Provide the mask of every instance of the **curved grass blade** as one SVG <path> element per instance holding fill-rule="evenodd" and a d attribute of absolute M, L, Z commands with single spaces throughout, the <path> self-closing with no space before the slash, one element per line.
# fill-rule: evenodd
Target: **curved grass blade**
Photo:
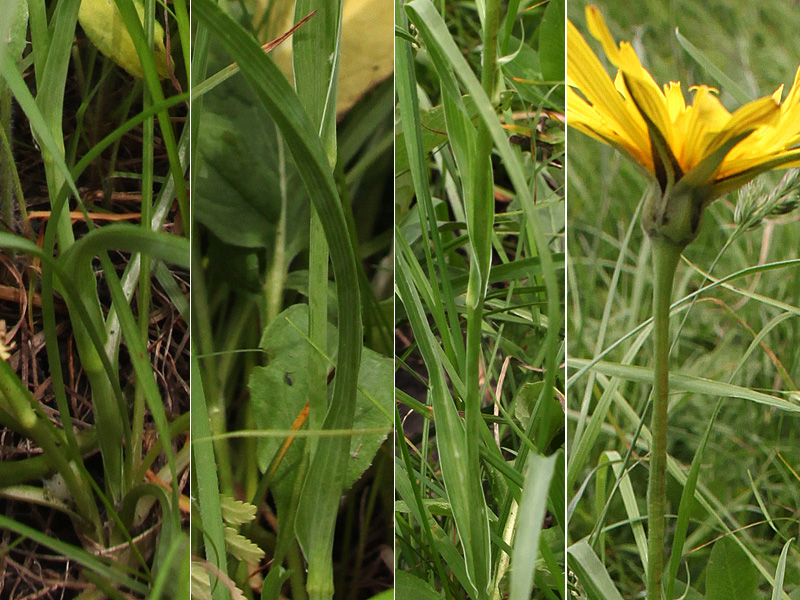
<path fill-rule="evenodd" d="M 590 546 L 587 541 L 583 540 L 569 547 L 568 551 L 570 567 L 575 571 L 583 588 L 587 591 L 589 597 L 598 600 L 624 600 L 614 585 L 612 580 L 605 568 Z"/>
<path fill-rule="evenodd" d="M 679 308 L 711 289 L 722 286 L 746 297 L 758 300 L 787 312 L 800 315 L 800 308 L 776 301 L 745 290 L 741 290 L 728 285 L 730 281 L 758 273 L 800 266 L 800 259 L 790 259 L 768 263 L 746 268 L 718 279 L 706 274 L 694 265 L 692 267 L 712 282 L 674 302 L 670 307 L 671 315 L 675 314 Z M 566 388 L 568 389 L 581 377 L 603 358 L 627 340 L 643 331 L 652 328 L 652 318 L 648 318 L 605 349 L 568 378 Z M 571 363 L 576 359 L 570 359 Z"/>
<path fill-rule="evenodd" d="M 780 600 L 783 592 L 783 586 L 786 568 L 786 564 L 788 557 L 788 553 L 795 538 L 790 538 L 784 545 L 776 569 L 774 585 L 771 600 Z"/>
<path fill-rule="evenodd" d="M 147 595 L 148 589 L 146 585 L 121 572 L 114 563 L 110 566 L 86 551 L 46 535 L 39 531 L 17 522 L 0 514 L 0 528 L 15 532 L 40 544 L 102 576 L 107 580 L 138 594 Z"/>
<path fill-rule="evenodd" d="M 446 266 L 441 238 L 429 186 L 417 87 L 417 83 L 411 46 L 398 36 L 395 47 L 396 58 L 396 86 L 406 154 L 418 200 L 423 206 L 425 219 L 420 218 L 420 226 L 426 222 L 434 247 L 436 265 L 439 269 L 442 292 L 439 292 L 439 286 L 432 286 L 431 290 L 435 299 L 432 307 L 439 331 L 443 338 L 445 350 L 452 361 L 464 362 L 463 350 L 453 343 L 456 332 L 461 335 L 450 278 L 446 276 Z M 429 244 L 423 244 L 428 272 L 432 277 L 435 271 Z M 399 0 L 395 9 L 403 29 L 407 28 L 407 18 L 402 12 Z M 449 328 L 442 308 L 446 307 L 449 320 Z"/>
<path fill-rule="evenodd" d="M 154 103 L 162 103 L 165 99 L 153 57 L 153 53 L 150 49 L 147 39 L 132 0 L 114 0 L 121 14 L 139 56 L 144 72 L 144 78 Z M 157 115 L 175 186 L 175 191 L 183 223 L 184 231 L 190 231 L 189 205 L 186 185 L 170 116 L 166 111 L 161 111 Z"/>
<path fill-rule="evenodd" d="M 199 21 L 219 38 L 279 128 L 292 155 L 322 224 L 332 260 L 340 310 L 339 321 L 338 359 L 332 399 L 322 429 L 348 429 L 352 427 L 356 398 L 356 390 L 362 342 L 360 297 L 355 255 L 327 156 L 319 140 L 319 135 L 285 77 L 256 41 L 239 25 L 209 0 L 195 0 L 193 10 Z M 300 540 L 307 540 L 304 549 L 309 561 L 318 560 L 330 563 L 335 522 L 350 445 L 349 437 L 321 437 L 309 468 L 299 503 L 296 529 Z"/>
<path fill-rule="evenodd" d="M 542 400 L 548 407 L 553 394 L 557 368 L 557 348 L 561 319 L 560 303 L 561 299 L 551 251 L 541 227 L 531 191 L 520 161 L 511 146 L 488 97 L 450 35 L 445 23 L 430 0 L 414 0 L 405 7 L 429 51 L 447 60 L 447 64 L 439 64 L 437 60 L 432 61 L 444 83 L 447 79 L 446 70 L 452 69 L 475 102 L 480 120 L 486 125 L 511 180 L 526 217 L 526 231 L 531 247 L 541 260 L 544 281 L 547 291 L 547 306 L 548 325 L 545 343 L 545 388 Z M 523 448 L 517 468 L 522 468 L 528 449 Z"/>

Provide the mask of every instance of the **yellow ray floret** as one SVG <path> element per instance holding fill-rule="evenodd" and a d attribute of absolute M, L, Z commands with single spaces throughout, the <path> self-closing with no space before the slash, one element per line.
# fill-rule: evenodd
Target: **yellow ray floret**
<path fill-rule="evenodd" d="M 759 174 L 769 170 L 800 165 L 800 68 L 786 98 L 781 102 L 783 86 L 773 94 L 748 103 L 731 114 L 719 101 L 716 89 L 703 85 L 691 87 L 693 102 L 687 105 L 679 82 L 672 81 L 661 88 L 642 65 L 631 44 L 623 41 L 617 45 L 597 8 L 589 5 L 586 10 L 588 30 L 600 43 L 607 58 L 619 70 L 613 82 L 575 25 L 568 21 L 567 45 L 567 108 L 569 125 L 622 151 L 662 183 L 665 160 L 677 180 L 716 153 L 725 157 L 711 160 L 715 166 L 699 184 L 708 186 L 710 197 L 717 197 L 740 186 Z"/>

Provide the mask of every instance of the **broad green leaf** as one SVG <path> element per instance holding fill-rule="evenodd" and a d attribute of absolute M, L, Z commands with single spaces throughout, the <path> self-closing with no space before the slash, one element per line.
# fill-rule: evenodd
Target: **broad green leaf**
<path fill-rule="evenodd" d="M 341 52 L 338 78 L 336 112 L 340 116 L 347 112 L 354 104 L 379 83 L 392 75 L 394 67 L 392 28 L 394 21 L 393 3 L 386 0 L 343 0 Z M 287 76 L 291 78 L 291 45 L 284 42 L 273 51 L 275 60 Z M 269 38 L 276 38 L 292 26 L 291 15 L 283 15 L 271 24 Z M 304 25 L 293 35 L 301 37 L 312 29 Z M 269 0 L 259 0 L 258 5 L 266 7 Z M 255 12 L 256 19 L 260 20 L 262 9 Z M 306 15 L 295 14 L 295 22 Z M 320 15 L 315 15 L 309 23 L 318 19 Z M 276 13 L 281 9 L 273 8 Z"/>
<path fill-rule="evenodd" d="M 316 352 L 306 336 L 308 325 L 308 307 L 304 304 L 297 304 L 279 314 L 265 330 L 260 344 L 267 354 L 268 364 L 253 371 L 249 382 L 255 423 L 258 428 L 289 430 L 308 401 L 308 383 L 306 367 L 310 353 Z M 363 368 L 359 375 L 360 391 L 357 396 L 353 430 L 389 425 L 392 404 L 391 381 L 393 371 L 392 360 L 365 349 L 362 355 Z M 277 467 L 271 486 L 279 518 L 289 519 L 296 505 L 299 489 L 296 483 L 298 467 L 302 464 L 305 443 L 296 438 L 289 446 Z M 351 437 L 345 480 L 341 482 L 344 489 L 348 489 L 369 465 L 386 435 L 360 435 L 356 433 Z M 266 472 L 277 451 L 285 444 L 285 438 L 260 438 L 257 444 L 257 455 L 260 469 Z M 335 326 L 329 324 L 327 356 L 334 355 L 337 337 Z M 369 400 L 368 396 L 379 401 L 382 411 Z"/>
<path fill-rule="evenodd" d="M 0 19 L 0 23 L 4 23 L 4 31 L 0 31 L 0 42 L 5 41 L 5 51 L 12 59 L 17 60 L 21 58 L 27 42 L 28 12 L 28 4 L 26 0 L 6 0 L 7 6 L 4 2 L 4 11 L 6 14 Z"/>
<path fill-rule="evenodd" d="M 537 106 L 541 104 L 544 108 L 563 110 L 563 101 L 559 104 L 553 94 L 547 96 L 549 90 L 555 85 L 556 81 L 548 79 L 542 74 L 541 57 L 531 46 L 516 38 L 511 38 L 511 46 L 519 49 L 517 55 L 511 60 L 502 66 L 503 71 L 510 80 L 514 88 L 519 94 L 521 99 Z"/>
<path fill-rule="evenodd" d="M 395 596 L 396 600 L 442 600 L 443 596 L 432 587 L 428 582 L 423 580 L 408 572 L 400 570 L 395 573 Z"/>
<path fill-rule="evenodd" d="M 444 107 L 440 105 L 427 111 L 421 110 L 422 140 L 422 149 L 425 155 L 431 152 L 443 144 L 448 140 L 445 121 Z M 395 171 L 396 175 L 402 174 L 409 169 L 408 154 L 405 139 L 405 132 L 399 129 L 395 139 Z M 477 117 L 477 108 L 470 96 L 463 96 L 463 101 L 469 118 L 475 124 Z"/>
<path fill-rule="evenodd" d="M 718 540 L 713 546 L 706 571 L 706 600 L 755 600 L 760 597 L 758 593 L 758 573 L 748 557 L 732 537 L 726 535 Z"/>
<path fill-rule="evenodd" d="M 338 358 L 332 398 L 323 425 L 323 429 L 351 429 L 355 410 L 359 369 L 362 346 L 362 332 L 358 269 L 350 234 L 327 154 L 320 141 L 317 128 L 303 109 L 299 98 L 270 58 L 266 56 L 258 42 L 214 3 L 209 0 L 197 0 L 192 4 L 193 15 L 221 42 L 275 122 L 298 168 L 307 192 L 317 212 L 329 249 L 335 277 L 337 297 L 340 304 Z M 315 519 L 298 520 L 295 527 L 306 552 L 323 562 L 332 552 L 335 519 L 342 491 L 340 486 L 346 475 L 350 441 L 340 436 L 328 436 L 320 439 L 308 470 L 297 508 L 299 515 L 317 515 Z M 326 480 L 332 485 L 322 485 Z"/>
<path fill-rule="evenodd" d="M 287 239 L 292 246 L 286 250 L 289 259 L 307 244 L 308 203 L 297 171 L 288 153 L 284 153 L 284 164 L 280 163 L 279 133 L 272 119 L 243 79 L 239 77 L 230 80 L 223 86 L 206 95 L 196 143 L 199 156 L 194 217 L 225 243 L 246 248 L 262 248 L 272 246 L 281 208 L 281 193 L 287 193 Z"/>
<path fill-rule="evenodd" d="M 303 108 L 297 95 L 255 39 L 210 0 L 197 0 L 192 4 L 193 14 L 224 45 L 263 105 L 270 113 L 298 167 L 306 190 L 314 205 L 330 251 L 339 303 L 339 334 L 337 369 L 332 397 L 323 424 L 323 429 L 351 429 L 355 410 L 359 369 L 362 346 L 361 304 L 355 252 L 327 154 L 320 141 L 318 131 Z M 319 516 L 296 522 L 296 529 L 305 551 L 316 559 L 325 560 L 332 551 L 335 520 L 341 493 L 340 485 L 346 475 L 348 458 L 349 440 L 340 436 L 329 436 L 320 439 L 310 464 L 298 505 L 298 513 Z M 332 485 L 323 485 L 322 481 L 331 481 Z"/>
<path fill-rule="evenodd" d="M 307 402 L 308 386 L 305 367 L 310 352 L 316 352 L 305 335 L 308 328 L 308 307 L 304 304 L 296 304 L 281 313 L 265 330 L 260 344 L 268 358 L 267 366 L 254 369 L 249 381 L 255 424 L 260 429 L 289 429 Z M 393 361 L 368 349 L 363 349 L 362 368 L 359 375 L 357 399 L 353 430 L 371 429 L 391 425 Z M 348 489 L 370 465 L 375 454 L 385 438 L 386 434 L 361 435 L 355 432 L 351 438 L 346 477 L 342 489 Z M 293 442 L 275 473 L 275 486 L 272 490 L 283 500 L 288 500 L 288 491 L 282 483 L 299 461 L 302 454 Z M 265 472 L 276 453 L 286 440 L 278 438 L 260 438 L 258 444 L 258 459 L 260 471 Z M 335 359 L 335 350 L 338 336 L 335 326 L 329 323 L 327 356 Z"/>
<path fill-rule="evenodd" d="M 82 0 L 79 13 L 79 21 L 87 35 L 99 50 L 132 75 L 141 79 L 144 74 L 138 54 L 124 20 L 114 0 Z M 157 73 L 162 78 L 168 78 L 167 59 L 164 38 L 164 29 L 156 19 L 154 23 L 154 44 L 153 51 Z M 134 6 L 141 22 L 143 23 L 145 10 L 142 0 L 132 0 Z"/>
<path fill-rule="evenodd" d="M 565 80 L 565 0 L 549 0 L 548 4 L 543 17 L 539 32 L 539 53 L 542 75 L 545 80 L 560 81 Z"/>

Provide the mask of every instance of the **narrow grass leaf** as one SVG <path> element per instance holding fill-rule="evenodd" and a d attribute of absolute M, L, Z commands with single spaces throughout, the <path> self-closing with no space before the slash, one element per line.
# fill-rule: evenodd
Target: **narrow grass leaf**
<path fill-rule="evenodd" d="M 607 451 L 603 453 L 603 458 L 610 463 L 616 477 L 619 482 L 619 488 L 625 509 L 628 515 L 639 555 L 645 572 L 647 571 L 647 541 L 636 498 L 628 471 L 623 469 L 622 458 L 618 452 L 614 451 Z"/>
<path fill-rule="evenodd" d="M 147 594 L 148 590 L 146 585 L 121 572 L 116 564 L 108 565 L 93 555 L 80 548 L 68 544 L 44 534 L 36 529 L 31 528 L 5 516 L 0 515 L 0 528 L 20 534 L 46 547 L 76 563 L 80 564 L 119 586 L 124 587 L 138 594 Z"/>
<path fill-rule="evenodd" d="M 445 486 L 464 551 L 464 558 L 472 587 L 478 587 L 474 579 L 476 561 L 486 560 L 485 547 L 476 546 L 476 540 L 488 540 L 488 520 L 482 490 L 479 498 L 473 498 L 472 478 L 467 471 L 467 451 L 464 427 L 448 391 L 442 366 L 437 357 L 437 343 L 428 325 L 419 297 L 409 281 L 408 267 L 402 257 L 397 256 L 397 283 L 399 294 L 408 315 L 410 323 L 428 371 L 431 397 L 437 429 L 436 441 L 439 452 Z M 478 588 L 479 594 L 483 591 Z"/>
<path fill-rule="evenodd" d="M 0 55 L 0 75 L 10 87 L 16 99 L 26 116 L 28 120 L 40 146 L 47 151 L 55 166 L 69 186 L 76 199 L 80 199 L 80 195 L 64 159 L 60 146 L 51 133 L 44 118 L 19 71 L 15 62 L 6 52 Z"/>
<path fill-rule="evenodd" d="M 160 82 L 153 56 L 137 12 L 132 0 L 114 0 L 121 14 L 138 54 L 144 73 L 144 79 L 151 94 L 153 102 L 157 104 L 163 102 L 165 98 Z M 183 163 L 180 159 L 170 116 L 166 111 L 162 111 L 157 114 L 163 140 L 175 186 L 175 191 L 183 223 L 184 231 L 191 231 L 190 224 L 189 206 L 183 168 Z"/>
<path fill-rule="evenodd" d="M 431 307 L 447 353 L 451 361 L 461 363 L 465 359 L 459 344 L 455 344 L 456 332 L 460 338 L 460 327 L 450 280 L 446 275 L 446 266 L 442 242 L 430 189 L 426 159 L 428 149 L 424 143 L 424 135 L 417 91 L 417 82 L 414 61 L 410 45 L 399 37 L 395 42 L 396 64 L 396 84 L 404 142 L 402 151 L 409 164 L 417 198 L 423 209 L 420 218 L 422 233 L 430 236 L 435 254 L 435 264 L 439 271 L 442 288 L 441 294 L 438 286 L 432 286 L 431 291 L 435 300 Z M 431 254 L 429 244 L 425 243 L 423 249 L 429 274 L 432 278 L 434 272 L 434 259 Z M 402 4 L 397 0 L 395 8 L 397 17 L 404 29 L 408 27 L 406 14 L 402 11 Z M 398 172 L 397 162 L 394 171 Z M 447 319 L 443 312 L 446 308 Z M 427 223 L 427 231 L 423 227 Z"/>
<path fill-rule="evenodd" d="M 576 574 L 582 587 L 587 591 L 588 597 L 594 600 L 623 600 L 607 571 L 586 540 L 582 540 L 568 548 L 569 564 Z"/>
<path fill-rule="evenodd" d="M 193 493 L 197 500 L 204 536 L 206 559 L 219 570 L 222 575 L 227 576 L 227 560 L 225 552 L 224 529 L 214 449 L 210 439 L 211 435 L 208 412 L 201 374 L 196 353 L 192 347 L 191 359 L 192 399 L 191 419 L 193 436 L 192 449 L 194 478 L 196 483 Z M 227 600 L 231 597 L 227 588 L 214 580 L 212 587 L 213 600 Z"/>
<path fill-rule="evenodd" d="M 419 524 L 429 544 L 428 550 L 444 588 L 445 593 L 449 593 L 448 579 L 445 573 L 437 542 L 431 527 L 427 527 L 428 523 L 436 523 L 429 513 L 430 505 L 426 504 L 423 498 L 417 480 L 411 478 L 415 473 L 408 448 L 405 442 L 406 439 L 397 403 L 395 403 L 395 415 L 400 443 L 398 445 L 403 464 L 395 463 L 395 488 L 400 497 L 404 499 L 411 512 Z M 453 543 L 446 537 L 446 542 Z"/>
<path fill-rule="evenodd" d="M 744 387 L 694 376 L 671 373 L 669 379 L 671 389 L 712 396 L 719 396 L 743 399 L 790 412 L 800 412 L 800 403 L 755 391 Z M 599 361 L 592 368 L 598 372 L 614 377 L 619 377 L 626 380 L 653 384 L 653 371 L 649 368 Z M 572 358 L 568 361 L 570 367 L 580 368 L 587 365 L 589 361 L 584 359 Z"/>
<path fill-rule="evenodd" d="M 666 598 L 672 598 L 674 586 L 677 581 L 677 575 L 683 552 L 683 548 L 686 538 L 690 518 L 695 502 L 695 494 L 703 455 L 716 417 L 722 404 L 722 399 L 717 404 L 713 415 L 706 426 L 705 431 L 694 457 L 682 491 L 675 530 L 673 537 L 672 549 L 670 558 L 666 589 Z"/>
<path fill-rule="evenodd" d="M 776 569 L 775 578 L 771 600 L 780 600 L 783 592 L 783 587 L 786 569 L 786 565 L 789 551 L 794 540 L 793 537 L 784 544 Z"/>
<path fill-rule="evenodd" d="M 800 258 L 768 263 L 746 268 L 721 278 L 717 279 L 692 266 L 711 283 L 687 295 L 673 303 L 670 308 L 671 317 L 695 298 L 719 286 L 723 286 L 747 297 L 758 300 L 787 312 L 800 315 L 800 308 L 796 307 L 728 286 L 727 283 L 736 279 L 769 271 L 795 267 L 800 266 Z M 618 339 L 590 361 L 586 362 L 577 372 L 568 377 L 566 388 L 568 389 L 593 366 L 616 348 L 632 337 L 652 329 L 652 318 L 648 318 L 637 326 Z M 571 363 L 578 359 L 570 359 Z"/>
<path fill-rule="evenodd" d="M 733 96 L 739 104 L 744 105 L 752 101 L 754 99 L 746 92 L 708 58 L 704 53 L 681 34 L 676 26 L 675 35 L 679 43 L 684 49 L 707 73 L 710 76 L 718 82 L 722 88 Z"/>
<path fill-rule="evenodd" d="M 261 600 L 280 600 L 280 592 L 283 585 L 290 577 L 291 571 L 285 569 L 280 565 L 276 565 L 270 570 L 263 583 L 261 593 Z"/>
<path fill-rule="evenodd" d="M 515 536 L 509 600 L 529 600 L 533 586 L 535 567 L 539 551 L 539 541 L 547 505 L 551 481 L 558 456 L 556 453 L 546 458 L 535 454 L 528 460 L 526 477 L 518 514 L 518 524 Z"/>

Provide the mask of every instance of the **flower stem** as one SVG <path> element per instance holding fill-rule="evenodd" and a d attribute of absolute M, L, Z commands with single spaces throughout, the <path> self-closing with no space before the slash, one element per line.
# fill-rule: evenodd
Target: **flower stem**
<path fill-rule="evenodd" d="M 662 600 L 662 581 L 666 499 L 667 417 L 669 393 L 668 371 L 669 367 L 669 313 L 674 277 L 683 247 L 655 238 L 653 242 L 654 274 L 653 312 L 654 328 L 655 365 L 651 429 L 652 437 L 648 493 L 648 541 L 647 600 Z"/>

